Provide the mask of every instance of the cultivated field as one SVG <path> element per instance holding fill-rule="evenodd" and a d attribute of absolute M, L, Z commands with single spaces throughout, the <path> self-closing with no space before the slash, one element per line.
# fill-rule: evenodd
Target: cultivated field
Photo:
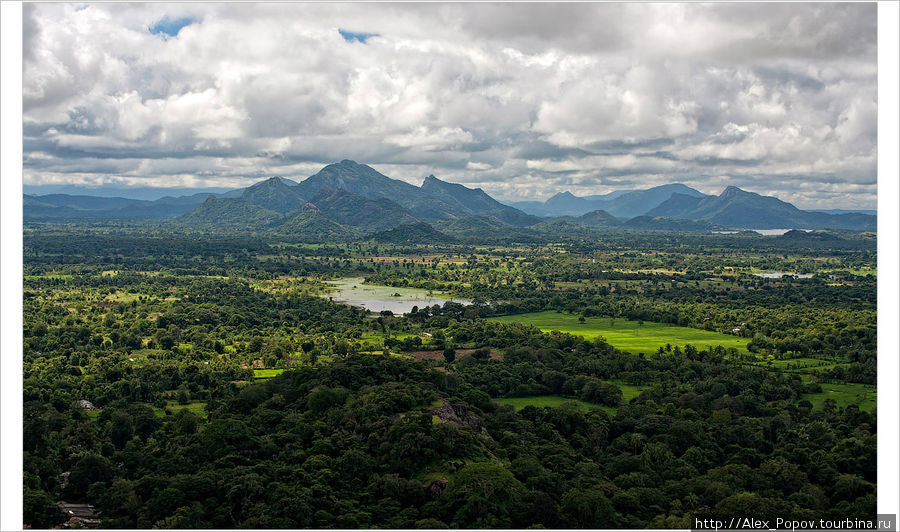
<path fill-rule="evenodd" d="M 546 332 L 557 331 L 583 337 L 589 341 L 601 337 L 618 349 L 629 352 L 651 354 L 667 344 L 674 346 L 694 345 L 698 349 L 720 345 L 726 348 L 734 348 L 741 352 L 747 352 L 746 346 L 750 339 L 708 331 L 685 327 L 672 326 L 654 322 L 640 322 L 618 318 L 585 318 L 583 324 L 576 315 L 551 311 L 539 312 L 489 318 L 489 320 L 507 323 L 521 323 L 535 326 Z"/>

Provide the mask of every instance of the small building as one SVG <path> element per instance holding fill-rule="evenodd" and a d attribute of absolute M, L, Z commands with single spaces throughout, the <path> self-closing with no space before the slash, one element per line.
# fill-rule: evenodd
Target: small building
<path fill-rule="evenodd" d="M 85 410 L 94 411 L 99 410 L 98 408 L 94 406 L 91 402 L 85 399 L 82 399 L 78 401 L 78 406 Z"/>
<path fill-rule="evenodd" d="M 68 529 L 80 527 L 93 528 L 99 527 L 100 523 L 99 517 L 100 513 L 91 504 L 76 504 L 60 501 L 56 503 L 60 509 L 69 519 L 59 527 L 63 529 Z"/>

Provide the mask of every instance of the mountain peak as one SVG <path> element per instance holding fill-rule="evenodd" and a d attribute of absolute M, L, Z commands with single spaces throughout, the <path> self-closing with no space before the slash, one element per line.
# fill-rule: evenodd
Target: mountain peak
<path fill-rule="evenodd" d="M 247 202 L 282 214 L 300 207 L 303 201 L 298 192 L 297 187 L 287 180 L 278 175 L 255 184 L 243 190 L 239 198 Z"/>
<path fill-rule="evenodd" d="M 552 197 L 549 199 L 567 199 L 574 198 L 577 196 L 574 196 L 571 192 L 567 190 L 567 191 L 557 193 Z"/>
<path fill-rule="evenodd" d="M 738 187 L 734 186 L 728 186 L 720 195 L 720 197 L 730 197 L 740 195 L 748 195 L 755 194 L 750 192 L 742 190 Z"/>
<path fill-rule="evenodd" d="M 264 188 L 273 188 L 290 187 L 296 185 L 296 182 L 290 180 L 279 176 L 274 176 L 262 181 L 255 183 L 246 189 L 244 191 L 252 189 L 256 190 Z"/>
<path fill-rule="evenodd" d="M 360 166 L 358 165 L 360 164 L 355 161 L 347 159 L 343 159 L 345 160 L 340 161 L 339 165 L 349 167 Z"/>
<path fill-rule="evenodd" d="M 432 174 L 428 174 L 430 175 L 426 176 L 423 182 L 422 187 L 424 187 L 429 184 L 433 185 L 446 183 L 445 182 L 437 178 Z"/>

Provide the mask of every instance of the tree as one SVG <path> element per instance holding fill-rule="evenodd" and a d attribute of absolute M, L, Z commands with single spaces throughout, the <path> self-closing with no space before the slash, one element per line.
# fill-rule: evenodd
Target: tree
<path fill-rule="evenodd" d="M 620 519 L 612 504 L 605 494 L 597 488 L 587 490 L 573 489 L 565 493 L 560 502 L 559 517 L 565 528 L 605 529 L 620 528 Z"/>
<path fill-rule="evenodd" d="M 47 493 L 42 490 L 25 487 L 23 498 L 23 521 L 32 528 L 39 529 L 48 529 L 65 520 L 65 517 L 53 500 Z"/>
<path fill-rule="evenodd" d="M 444 359 L 448 363 L 454 363 L 456 356 L 456 350 L 451 347 L 446 347 L 443 352 Z"/>
<path fill-rule="evenodd" d="M 118 448 L 122 448 L 133 436 L 133 417 L 124 412 L 120 411 L 116 411 L 111 415 L 110 422 L 110 437 L 112 441 Z"/>

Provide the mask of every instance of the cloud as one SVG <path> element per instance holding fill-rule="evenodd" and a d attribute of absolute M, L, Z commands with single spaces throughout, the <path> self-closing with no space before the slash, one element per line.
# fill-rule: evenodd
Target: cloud
<path fill-rule="evenodd" d="M 505 199 L 546 198 L 567 187 L 580 194 L 604 193 L 622 184 L 648 186 L 679 181 L 713 193 L 725 183 L 750 188 L 755 185 L 808 206 L 859 206 L 874 201 L 876 158 L 876 9 L 870 4 L 280 4 L 224 4 L 27 4 L 23 12 L 24 62 L 23 95 L 26 182 L 125 182 L 143 185 L 189 183 L 236 186 L 275 174 L 302 180 L 325 164 L 347 158 L 372 164 L 391 176 L 417 183 L 427 174 L 477 187 Z"/>

